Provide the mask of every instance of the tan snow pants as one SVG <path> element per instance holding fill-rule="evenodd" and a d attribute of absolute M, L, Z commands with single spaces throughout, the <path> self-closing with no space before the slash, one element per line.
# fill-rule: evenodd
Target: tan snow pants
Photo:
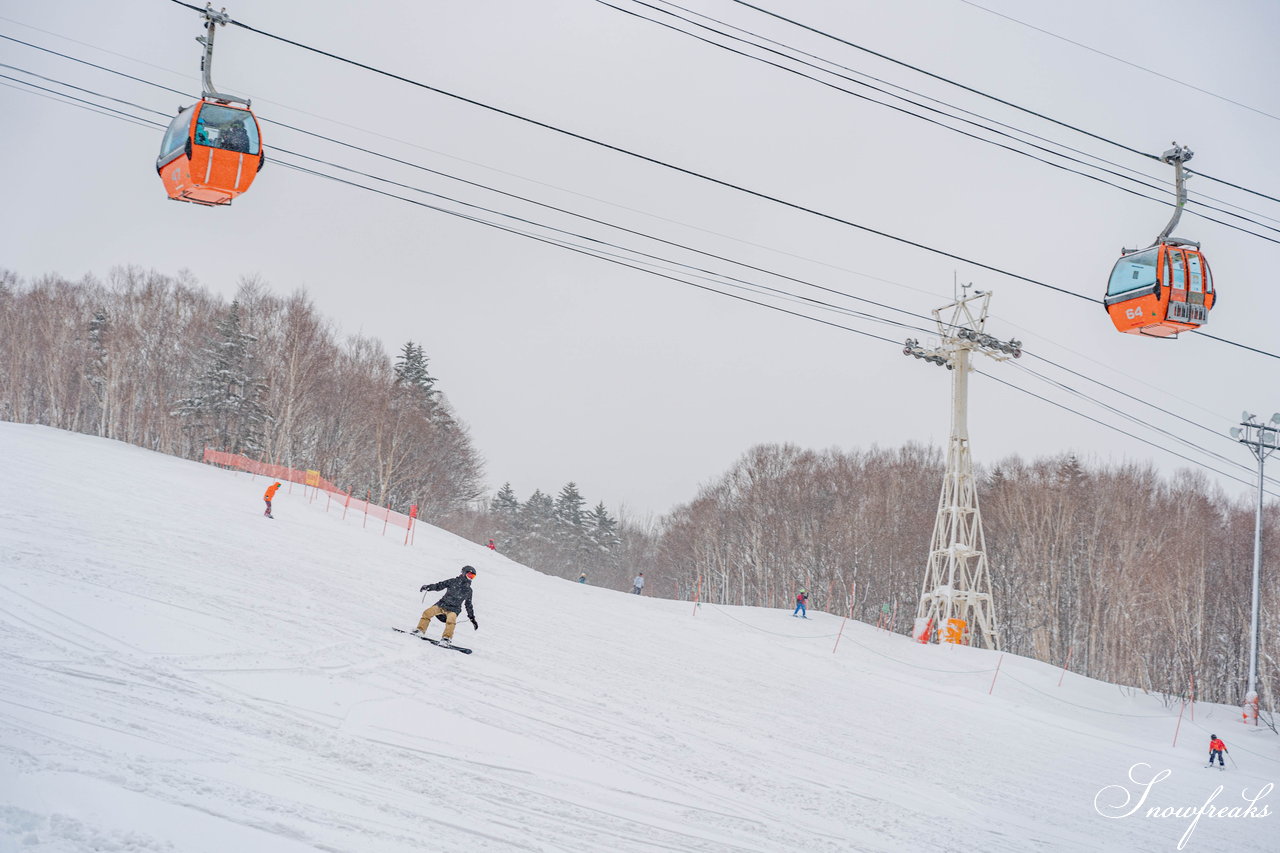
<path fill-rule="evenodd" d="M 434 605 L 424 611 L 418 625 L 418 629 L 425 634 L 430 623 L 433 618 L 440 614 L 444 614 L 446 617 L 445 627 L 442 636 L 443 639 L 451 639 L 455 630 L 458 613 L 447 611 L 438 606 Z"/>

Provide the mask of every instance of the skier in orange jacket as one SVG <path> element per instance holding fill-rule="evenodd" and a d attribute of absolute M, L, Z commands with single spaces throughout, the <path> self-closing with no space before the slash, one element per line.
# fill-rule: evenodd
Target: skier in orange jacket
<path fill-rule="evenodd" d="M 273 518 L 272 509 L 272 501 L 275 494 L 281 486 L 281 482 L 275 482 L 267 488 L 264 494 L 264 498 L 266 506 L 264 513 L 265 517 Z"/>

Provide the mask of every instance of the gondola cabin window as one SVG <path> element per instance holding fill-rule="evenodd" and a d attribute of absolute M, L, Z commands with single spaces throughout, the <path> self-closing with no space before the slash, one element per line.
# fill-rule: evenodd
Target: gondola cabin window
<path fill-rule="evenodd" d="M 164 136 L 157 168 L 161 167 L 183 153 L 186 145 L 194 106 L 179 110 L 178 115 L 172 120 Z"/>
<path fill-rule="evenodd" d="M 1107 295 L 1115 296 L 1137 290 L 1152 288 L 1158 281 L 1158 262 L 1159 252 L 1158 247 L 1126 256 L 1117 263 L 1110 278 Z"/>
<path fill-rule="evenodd" d="M 236 152 L 257 155 L 259 148 L 259 143 L 256 123 L 249 111 L 205 103 L 197 119 L 194 140 L 195 144 L 208 146 Z"/>

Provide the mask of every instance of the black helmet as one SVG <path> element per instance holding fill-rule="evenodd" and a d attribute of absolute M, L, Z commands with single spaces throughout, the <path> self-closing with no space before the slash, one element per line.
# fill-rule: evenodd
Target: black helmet
<path fill-rule="evenodd" d="M 1211 739 L 1217 739 L 1217 735 L 1215 734 L 1211 734 Z"/>
<path fill-rule="evenodd" d="M 469 565 L 465 565 L 462 569 L 461 572 L 468 575 L 475 576 L 476 572 L 475 568 Z"/>

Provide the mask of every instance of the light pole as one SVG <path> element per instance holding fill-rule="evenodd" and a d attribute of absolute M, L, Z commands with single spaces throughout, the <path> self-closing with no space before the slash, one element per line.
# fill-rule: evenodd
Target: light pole
<path fill-rule="evenodd" d="M 1258 423 L 1254 415 L 1245 410 L 1242 414 L 1241 426 L 1230 429 L 1230 435 L 1240 443 L 1248 446 L 1258 461 L 1258 492 L 1255 527 L 1253 569 L 1248 688 L 1245 703 L 1247 708 L 1252 708 L 1252 715 L 1256 726 L 1258 701 L 1257 686 L 1257 672 L 1259 628 L 1261 545 L 1265 460 L 1271 453 L 1280 448 L 1280 413 L 1272 415 L 1270 425 Z"/>

